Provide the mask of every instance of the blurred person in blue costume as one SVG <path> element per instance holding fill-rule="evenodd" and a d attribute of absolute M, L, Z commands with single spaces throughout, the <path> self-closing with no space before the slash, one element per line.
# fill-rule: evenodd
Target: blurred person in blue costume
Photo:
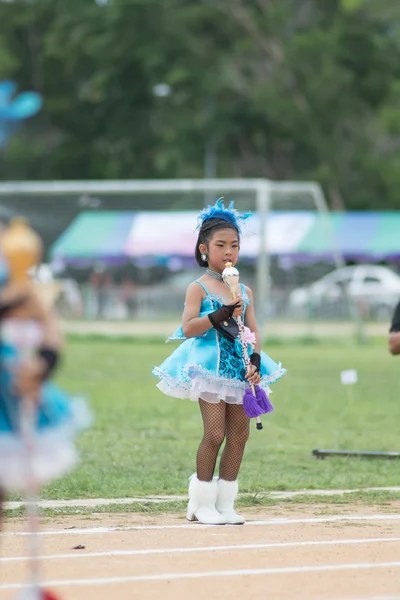
<path fill-rule="evenodd" d="M 187 519 L 209 524 L 243 524 L 245 519 L 234 511 L 234 501 L 238 492 L 238 483 L 237 479 L 249 433 L 249 419 L 243 410 L 243 395 L 248 385 L 260 385 L 264 390 L 269 390 L 268 386 L 284 375 L 285 369 L 260 350 L 260 344 L 254 309 L 253 297 L 250 288 L 240 284 L 241 293 L 237 299 L 231 300 L 229 288 L 222 279 L 222 273 L 227 263 L 236 264 L 240 248 L 240 237 L 249 214 L 242 215 L 234 207 L 232 201 L 226 209 L 221 199 L 214 205 L 202 210 L 198 219 L 199 234 L 195 249 L 196 262 L 207 271 L 188 286 L 181 326 L 169 340 L 185 340 L 161 365 L 153 369 L 153 374 L 161 380 L 156 386 L 165 394 L 179 398 L 187 398 L 199 402 L 204 428 L 204 435 L 197 452 L 196 473 L 190 477 Z M 235 318 L 241 315 L 246 324 L 249 340 L 254 345 L 250 358 L 252 364 L 251 371 L 246 375 Z M 219 478 L 214 477 L 217 458 L 224 439 L 226 443 L 219 463 Z"/>
<path fill-rule="evenodd" d="M 394 355 L 400 355 L 400 301 L 396 307 L 393 316 L 390 328 L 388 343 L 389 347 L 389 351 Z"/>
<path fill-rule="evenodd" d="M 0 234 L 0 467 L 0 497 L 3 501 L 6 492 L 25 492 L 27 487 L 26 448 L 21 431 L 21 419 L 24 402 L 32 403 L 34 407 L 34 439 L 30 458 L 31 472 L 37 488 L 68 472 L 76 463 L 78 458 L 75 446 L 75 438 L 78 432 L 90 425 L 90 413 L 83 399 L 72 398 L 57 386 L 49 382 L 58 365 L 63 344 L 62 335 L 52 307 L 45 300 L 40 285 L 35 285 L 26 275 L 28 269 L 39 262 L 41 251 L 41 239 L 21 220 L 15 220 L 8 229 Z"/>

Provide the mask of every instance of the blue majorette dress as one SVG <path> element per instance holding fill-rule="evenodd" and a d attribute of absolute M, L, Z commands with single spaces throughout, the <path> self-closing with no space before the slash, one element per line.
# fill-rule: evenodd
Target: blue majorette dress
<path fill-rule="evenodd" d="M 0 325 L 0 488 L 10 491 L 25 491 L 27 484 L 26 447 L 21 435 L 21 398 L 17 396 L 13 387 L 13 371 L 21 358 L 28 348 L 33 349 L 40 345 L 43 337 L 41 324 L 32 320 L 11 318 L 3 320 Z M 37 486 L 43 485 L 64 474 L 76 464 L 78 458 L 75 446 L 75 439 L 77 432 L 90 425 L 91 415 L 83 399 L 72 398 L 53 383 L 44 383 L 39 404 L 35 413 L 35 419 L 32 449 L 30 456 L 31 473 Z"/>
<path fill-rule="evenodd" d="M 248 385 L 245 375 L 245 370 L 239 341 L 231 342 L 213 328 L 200 336 L 186 339 L 181 326 L 167 341 L 174 340 L 185 340 L 161 365 L 153 368 L 153 374 L 161 380 L 156 386 L 167 395 L 179 398 L 187 398 L 196 401 L 200 398 L 208 402 L 217 403 L 221 400 L 231 404 L 242 404 L 244 392 Z M 268 386 L 284 375 L 287 371 L 261 351 L 261 381 L 259 385 L 268 392 Z M 205 293 L 201 304 L 200 317 L 205 316 L 219 308 L 227 301 L 209 291 L 201 281 L 195 280 L 203 289 Z M 244 287 L 241 283 L 241 293 L 244 306 L 244 316 L 246 307 L 251 303 Z M 249 346 L 249 356 L 253 352 Z"/>

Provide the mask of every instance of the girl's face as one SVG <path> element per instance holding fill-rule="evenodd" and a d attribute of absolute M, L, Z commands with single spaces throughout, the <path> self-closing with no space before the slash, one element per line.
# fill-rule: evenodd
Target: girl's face
<path fill-rule="evenodd" d="M 225 268 L 226 263 L 231 262 L 234 266 L 237 262 L 239 251 L 239 242 L 238 233 L 234 230 L 230 228 L 225 229 L 220 229 L 214 232 L 209 242 L 207 248 L 204 244 L 200 245 L 200 251 L 206 253 L 208 256 L 208 260 L 209 268 L 218 272 L 222 272 Z"/>

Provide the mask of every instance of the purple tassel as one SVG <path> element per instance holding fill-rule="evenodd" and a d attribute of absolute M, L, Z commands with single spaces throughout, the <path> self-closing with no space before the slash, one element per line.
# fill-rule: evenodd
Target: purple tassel
<path fill-rule="evenodd" d="M 252 392 L 251 388 L 246 388 L 245 393 L 243 399 L 243 405 L 245 413 L 249 418 L 255 418 L 261 415 L 263 412 L 257 401 L 257 399 Z"/>
<path fill-rule="evenodd" d="M 255 388 L 257 402 L 262 410 L 262 413 L 269 413 L 273 411 L 275 409 L 270 401 L 268 396 L 264 389 L 257 385 Z"/>
<path fill-rule="evenodd" d="M 255 397 L 251 389 L 252 388 L 246 388 L 245 393 L 243 399 L 243 405 L 245 413 L 249 418 L 255 418 L 263 414 L 272 412 L 274 409 L 265 391 L 257 385 L 255 388 L 256 394 Z"/>

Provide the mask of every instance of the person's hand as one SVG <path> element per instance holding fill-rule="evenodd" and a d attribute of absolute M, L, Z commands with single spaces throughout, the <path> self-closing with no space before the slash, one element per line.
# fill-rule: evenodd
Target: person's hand
<path fill-rule="evenodd" d="M 20 365 L 16 368 L 14 386 L 17 394 L 22 397 L 31 399 L 37 402 L 39 401 L 41 387 L 46 369 L 46 364 L 44 360 L 38 356 L 34 356 L 20 363 Z"/>
<path fill-rule="evenodd" d="M 240 297 L 238 298 L 233 299 L 225 304 L 227 305 L 225 306 L 230 306 L 235 305 L 235 308 L 232 315 L 234 317 L 238 317 L 242 315 L 243 309 L 243 301 Z"/>
<path fill-rule="evenodd" d="M 237 298 L 229 301 L 221 307 L 208 315 L 208 317 L 214 327 L 221 322 L 227 320 L 231 317 L 237 317 L 242 314 L 243 306 L 243 302 L 241 298 Z"/>
<path fill-rule="evenodd" d="M 255 365 L 251 365 L 251 368 L 249 372 L 246 376 L 246 378 L 248 381 L 250 385 L 255 385 L 259 384 L 261 379 L 259 371 Z"/>

